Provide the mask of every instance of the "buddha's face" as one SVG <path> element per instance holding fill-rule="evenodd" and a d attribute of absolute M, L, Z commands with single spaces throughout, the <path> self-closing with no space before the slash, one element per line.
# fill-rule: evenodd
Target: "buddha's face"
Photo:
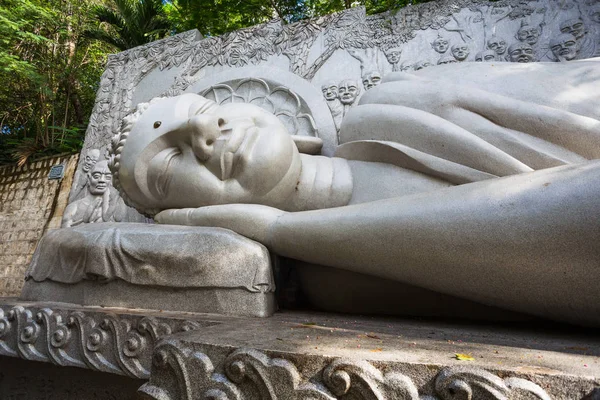
<path fill-rule="evenodd" d="M 343 104 L 348 105 L 353 104 L 353 103 L 360 93 L 360 90 L 356 82 L 352 80 L 347 80 L 340 83 L 338 90 L 340 100 Z"/>
<path fill-rule="evenodd" d="M 578 18 L 574 18 L 563 21 L 560 25 L 560 29 L 561 33 L 568 33 L 573 35 L 577 40 L 582 39 L 585 33 L 585 26 L 582 20 Z"/>
<path fill-rule="evenodd" d="M 446 52 L 448 50 L 449 44 L 448 40 L 442 37 L 438 37 L 432 42 L 432 46 L 435 51 L 441 54 Z"/>
<path fill-rule="evenodd" d="M 468 46 L 466 44 L 462 44 L 460 45 L 454 45 L 451 50 L 453 55 L 457 61 L 464 61 L 467 57 L 469 54 Z"/>
<path fill-rule="evenodd" d="M 575 37 L 571 34 L 560 34 L 550 42 L 550 48 L 555 57 L 559 60 L 564 60 L 569 61 L 574 59 L 577 55 L 577 41 Z"/>
<path fill-rule="evenodd" d="M 123 190 L 137 204 L 157 209 L 180 208 L 232 203 L 260 203 L 275 189 L 294 168 L 299 168 L 298 151 L 291 137 L 277 117 L 254 105 L 235 103 L 219 106 L 196 94 L 185 94 L 177 97 L 161 99 L 150 105 L 133 125 L 121 152 L 119 172 L 119 180 Z"/>
<path fill-rule="evenodd" d="M 522 25 L 518 31 L 517 36 L 518 40 L 530 44 L 528 45 L 533 45 L 537 43 L 540 35 L 540 32 L 538 28 L 530 25 Z"/>
<path fill-rule="evenodd" d="M 381 75 L 379 72 L 375 71 L 371 71 L 363 75 L 362 80 L 365 90 L 368 90 L 380 84 L 381 82 Z"/>
<path fill-rule="evenodd" d="M 100 156 L 100 153 L 98 149 L 90 149 L 86 154 L 84 161 L 82 165 L 82 170 L 87 173 L 88 173 L 97 162 Z"/>
<path fill-rule="evenodd" d="M 492 50 L 498 55 L 504 54 L 507 48 L 507 45 L 505 40 L 501 38 L 494 36 L 493 36 L 488 40 L 487 44 L 489 49 Z"/>
<path fill-rule="evenodd" d="M 518 43 L 510 46 L 508 50 L 509 60 L 512 62 L 525 63 L 534 62 L 534 52 L 532 48 L 529 44 L 525 43 Z"/>
<path fill-rule="evenodd" d="M 385 52 L 385 55 L 387 59 L 390 64 L 397 64 L 400 60 L 402 51 L 398 48 L 391 48 Z"/>
<path fill-rule="evenodd" d="M 325 99 L 329 101 L 334 100 L 338 97 L 338 89 L 337 84 L 333 83 L 329 82 L 331 83 L 327 83 L 322 86 L 322 92 Z"/>
<path fill-rule="evenodd" d="M 492 50 L 485 50 L 485 51 L 477 53 L 476 58 L 475 56 L 475 61 L 480 62 L 490 62 L 495 60 L 496 53 Z"/>
<path fill-rule="evenodd" d="M 107 161 L 102 161 L 95 164 L 93 168 L 88 172 L 88 188 L 90 193 L 94 195 L 102 195 L 108 190 L 108 186 L 112 180 L 112 175 L 107 164 Z"/>

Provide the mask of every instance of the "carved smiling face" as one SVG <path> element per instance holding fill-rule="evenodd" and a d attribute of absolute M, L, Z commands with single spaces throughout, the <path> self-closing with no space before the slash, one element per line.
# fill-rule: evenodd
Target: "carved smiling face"
<path fill-rule="evenodd" d="M 364 74 L 363 74 L 362 78 L 362 82 L 365 89 L 366 90 L 368 90 L 380 84 L 381 82 L 381 74 L 377 71 L 371 71 Z"/>
<path fill-rule="evenodd" d="M 518 31 L 517 36 L 518 40 L 519 40 L 533 46 L 537 43 L 540 35 L 540 31 L 538 27 L 531 26 L 531 25 L 526 24 L 522 25 Z"/>
<path fill-rule="evenodd" d="M 108 167 L 107 161 L 101 161 L 96 163 L 92 169 L 88 173 L 88 188 L 91 194 L 96 195 L 101 195 L 108 190 L 108 186 L 112 179 L 112 175 Z"/>
<path fill-rule="evenodd" d="M 266 195 L 280 184 L 287 173 L 298 165 L 293 162 L 299 155 L 291 136 L 276 116 L 252 104 L 231 103 L 220 106 L 198 95 L 187 94 L 175 97 L 160 99 L 150 105 L 133 125 L 120 154 L 119 180 L 122 190 L 137 204 L 156 209 L 180 208 L 233 203 L 260 203 Z"/>
<path fill-rule="evenodd" d="M 322 91 L 323 95 L 326 100 L 335 100 L 338 96 L 338 85 L 332 82 L 328 82 L 322 86 Z"/>
<path fill-rule="evenodd" d="M 355 81 L 351 80 L 346 80 L 341 82 L 338 88 L 339 97 L 341 102 L 346 105 L 352 105 L 360 93 L 360 89 Z"/>
<path fill-rule="evenodd" d="M 488 49 L 493 50 L 497 55 L 501 55 L 505 53 L 507 48 L 507 44 L 505 40 L 496 36 L 493 36 L 488 40 L 487 45 Z"/>
<path fill-rule="evenodd" d="M 600 3 L 596 3 L 595 5 L 590 8 L 589 13 L 589 19 L 596 23 L 600 23 Z"/>
<path fill-rule="evenodd" d="M 441 54 L 445 53 L 448 50 L 449 46 L 449 41 L 446 39 L 442 37 L 438 37 L 432 42 L 432 46 L 435 51 Z"/>
<path fill-rule="evenodd" d="M 397 64 L 400 60 L 402 52 L 401 49 L 397 48 L 391 48 L 385 52 L 385 55 L 387 59 L 390 64 Z"/>
<path fill-rule="evenodd" d="M 494 61 L 496 57 L 496 53 L 492 50 L 485 50 L 485 51 L 477 53 L 476 58 L 475 56 L 475 61 L 480 62 L 489 62 Z"/>
<path fill-rule="evenodd" d="M 458 61 L 452 56 L 445 56 L 443 57 L 442 57 L 438 60 L 437 65 L 443 65 L 453 63 L 457 63 Z"/>
<path fill-rule="evenodd" d="M 90 149 L 86 154 L 82 167 L 82 170 L 87 173 L 88 173 L 97 162 L 99 159 L 100 155 L 100 151 L 97 149 Z"/>
<path fill-rule="evenodd" d="M 417 71 L 427 67 L 432 66 L 432 65 L 430 62 L 426 61 L 420 61 L 413 65 L 413 70 Z"/>
<path fill-rule="evenodd" d="M 578 40 L 582 38 L 585 34 L 585 26 L 583 21 L 579 18 L 575 18 L 571 19 L 564 20 L 560 25 L 560 29 L 561 33 L 567 33 L 571 34 Z"/>
<path fill-rule="evenodd" d="M 577 55 L 578 47 L 576 38 L 571 34 L 567 33 L 563 33 L 554 38 L 550 42 L 550 48 L 552 52 L 556 59 L 561 60 L 569 61 L 574 59 Z"/>
<path fill-rule="evenodd" d="M 508 52 L 508 57 L 511 62 L 525 63 L 534 62 L 534 53 L 533 49 L 529 44 L 525 43 L 515 43 L 509 47 Z"/>
<path fill-rule="evenodd" d="M 464 61 L 467 57 L 469 54 L 469 50 L 467 45 L 465 44 L 461 44 L 459 45 L 453 45 L 451 51 L 456 60 L 460 61 Z"/>

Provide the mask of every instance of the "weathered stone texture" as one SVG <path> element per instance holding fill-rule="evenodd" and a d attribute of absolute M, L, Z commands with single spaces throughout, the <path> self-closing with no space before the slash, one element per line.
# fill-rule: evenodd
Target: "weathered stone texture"
<path fill-rule="evenodd" d="M 16 296 L 20 293 L 25 272 L 38 241 L 46 230 L 60 227 L 60 223 L 63 212 L 67 204 L 68 196 L 79 155 L 68 155 L 49 158 L 26 164 L 21 167 L 13 166 L 0 167 L 0 296 Z M 48 175 L 51 167 L 62 163 L 66 166 L 63 180 L 48 180 Z"/>

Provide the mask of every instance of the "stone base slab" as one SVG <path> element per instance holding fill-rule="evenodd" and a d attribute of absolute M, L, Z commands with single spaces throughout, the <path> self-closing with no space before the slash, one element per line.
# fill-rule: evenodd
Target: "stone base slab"
<path fill-rule="evenodd" d="M 596 331 L 562 325 L 486 324 L 456 321 L 373 318 L 302 312 L 280 312 L 268 319 L 95 307 L 81 307 L 58 303 L 30 303 L 4 298 L 0 303 L 0 355 L 50 363 L 63 367 L 72 366 L 148 380 L 139 390 L 139 396 L 149 399 L 415 399 L 598 399 L 600 384 L 600 338 Z M 457 354 L 467 355 L 464 360 L 457 359 Z"/>
<path fill-rule="evenodd" d="M 272 315 L 276 309 L 275 293 L 271 292 L 251 292 L 242 288 L 175 288 L 135 285 L 119 280 L 101 283 L 94 281 L 84 281 L 73 284 L 65 284 L 48 280 L 41 282 L 29 280 L 24 285 L 20 298 L 26 301 L 41 301 L 51 299 L 55 301 L 90 306 L 97 305 L 117 307 L 140 308 L 162 310 L 178 310 L 186 312 L 207 313 L 215 313 L 227 315 L 237 315 L 253 317 L 266 317 Z"/>

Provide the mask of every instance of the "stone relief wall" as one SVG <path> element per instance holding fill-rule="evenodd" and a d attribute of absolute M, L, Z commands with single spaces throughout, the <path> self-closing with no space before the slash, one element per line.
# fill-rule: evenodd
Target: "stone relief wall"
<path fill-rule="evenodd" d="M 60 227 L 60 222 L 67 203 L 69 189 L 73 181 L 73 176 L 78 159 L 78 155 L 71 155 L 44 159 L 36 162 L 26 164 L 22 167 L 8 166 L 0 168 L 0 263 L 3 267 L 0 271 L 0 296 L 18 296 L 24 283 L 23 276 L 28 266 L 38 241 L 48 229 Z M 60 164 L 65 165 L 64 178 L 60 180 L 48 180 L 48 175 L 51 167 Z"/>
<path fill-rule="evenodd" d="M 475 2 L 471 0 L 447 0 L 406 7 L 397 11 L 369 16 L 360 8 L 284 26 L 277 20 L 217 37 L 201 38 L 197 31 L 188 32 L 110 56 L 101 81 L 70 199 L 71 203 L 86 196 L 86 158 L 104 158 L 113 134 L 119 130 L 122 118 L 135 109 L 136 105 L 157 96 L 170 96 L 194 91 L 202 82 L 222 73 L 250 66 L 275 68 L 303 79 L 320 92 L 328 107 L 333 124 L 337 129 L 347 110 L 357 103 L 364 92 L 379 84 L 383 76 L 391 72 L 410 72 L 441 64 L 465 62 L 566 62 L 570 60 L 600 56 L 600 3 L 596 0 L 504 0 L 492 2 Z M 141 221 L 141 217 L 133 210 L 114 207 L 107 203 L 99 209 L 116 211 L 119 216 L 101 211 L 90 213 L 97 216 L 81 223 L 104 220 Z M 245 97 L 261 93 L 260 85 L 255 83 Z M 275 109 L 289 101 L 276 96 Z M 296 88 L 279 86 L 280 92 L 294 93 Z M 335 146 L 324 146 L 323 154 L 331 155 Z M 310 116 L 303 119 L 295 118 L 310 128 Z M 263 103 L 270 101 L 273 93 L 263 94 Z M 269 77 L 265 76 L 247 76 L 260 81 Z M 317 125 L 312 134 L 318 137 L 321 133 Z M 111 196 L 118 196 L 109 183 Z M 231 93 L 239 88 L 230 88 Z"/>

